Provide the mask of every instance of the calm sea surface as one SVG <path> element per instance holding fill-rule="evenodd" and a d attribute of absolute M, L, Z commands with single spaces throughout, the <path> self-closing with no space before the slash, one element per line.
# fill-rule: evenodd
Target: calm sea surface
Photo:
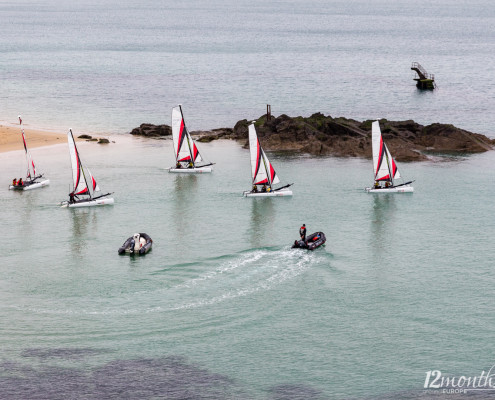
<path fill-rule="evenodd" d="M 90 167 L 103 190 L 114 191 L 115 207 L 69 211 L 56 205 L 67 197 L 71 176 L 67 144 L 31 149 L 35 160 L 51 181 L 50 187 L 23 193 L 5 190 L 12 178 L 25 172 L 23 151 L 0 153 L 0 221 L 3 250 L 0 259 L 0 399 L 206 398 L 211 399 L 353 399 L 443 398 L 441 393 L 423 393 L 427 370 L 440 370 L 444 376 L 478 376 L 495 365 L 495 339 L 493 238 L 495 234 L 495 152 L 398 165 L 404 178 L 415 179 L 415 194 L 375 196 L 362 191 L 372 181 L 371 160 L 319 158 L 269 153 L 282 182 L 293 183 L 294 198 L 246 199 L 240 194 L 250 187 L 249 153 L 234 141 L 219 141 L 199 146 L 208 159 L 216 163 L 214 173 L 200 176 L 178 176 L 165 171 L 173 162 L 172 142 L 127 137 L 126 132 L 143 122 L 170 123 L 170 108 L 181 101 L 191 129 L 231 126 L 239 119 L 258 117 L 270 102 L 275 113 L 308 115 L 316 111 L 358 118 L 414 119 L 420 122 L 446 122 L 493 136 L 495 100 L 493 95 L 494 9 L 490 2 L 415 2 L 395 1 L 317 2 L 169 2 L 0 2 L 0 120 L 14 123 L 19 112 L 31 126 L 113 134 L 111 144 L 80 143 L 81 161 Z M 141 258 L 118 257 L 117 248 L 134 232 L 146 232 L 155 240 L 152 252 Z M 311 253 L 289 249 L 302 222 L 312 231 L 323 230 L 327 236 L 327 246 Z M 418 61 L 437 74 L 439 91 L 424 93 L 415 90 L 410 61 Z M 490 398 L 493 392 L 481 392 L 475 398 Z"/>
<path fill-rule="evenodd" d="M 495 62 L 495 8 L 490 0 L 461 1 L 445 0 L 431 2 L 403 0 L 312 1 L 212 0 L 165 1 L 89 0 L 70 2 L 58 0 L 0 0 L 0 120 L 15 124 L 18 113 L 24 114 L 25 123 L 40 127 L 82 130 L 101 133 L 124 133 L 145 122 L 170 124 L 170 108 L 182 102 L 191 129 L 231 127 L 240 119 L 258 117 L 266 111 L 266 103 L 271 104 L 273 113 L 308 116 L 315 112 L 361 119 L 413 119 L 421 123 L 441 122 L 454 124 L 469 130 L 494 136 L 495 83 L 493 69 Z M 439 90 L 425 93 L 417 91 L 410 66 L 413 61 L 419 62 L 431 73 L 435 74 Z"/>

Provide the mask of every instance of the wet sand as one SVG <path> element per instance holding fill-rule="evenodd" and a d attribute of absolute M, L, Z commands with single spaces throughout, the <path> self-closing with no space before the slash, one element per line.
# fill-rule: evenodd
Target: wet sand
<path fill-rule="evenodd" d="M 54 132 L 38 130 L 24 126 L 25 134 L 29 149 L 30 148 L 52 145 L 66 142 L 67 140 L 66 134 L 59 132 Z M 0 125 L 0 152 L 5 152 L 18 150 L 22 150 L 23 146 L 20 127 Z"/>

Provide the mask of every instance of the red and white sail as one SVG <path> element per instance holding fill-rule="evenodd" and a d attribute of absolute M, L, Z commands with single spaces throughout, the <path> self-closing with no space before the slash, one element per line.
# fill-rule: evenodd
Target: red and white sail
<path fill-rule="evenodd" d="M 89 169 L 90 168 L 87 168 L 88 174 L 89 172 L 90 180 L 91 184 L 93 193 L 96 192 L 100 191 L 100 189 L 94 177 Z"/>
<path fill-rule="evenodd" d="M 18 116 L 19 120 L 21 129 L 21 133 L 24 147 L 25 151 L 27 166 L 26 180 L 32 179 L 36 177 L 36 168 L 34 162 L 30 153 L 28 150 L 23 126 L 22 119 L 21 115 Z"/>
<path fill-rule="evenodd" d="M 74 195 L 90 195 L 89 189 L 87 184 L 82 165 L 80 159 L 78 151 L 74 140 L 73 135 L 71 130 L 69 130 L 68 135 L 68 139 L 69 151 L 71 162 L 73 178 Z"/>
<path fill-rule="evenodd" d="M 372 124 L 372 140 L 373 162 L 375 181 L 392 181 L 401 177 L 398 170 L 397 166 L 386 145 L 383 141 L 379 125 L 379 121 L 374 121 Z"/>
<path fill-rule="evenodd" d="M 249 126 L 249 137 L 250 153 L 252 173 L 253 185 L 265 184 L 269 186 L 273 184 L 279 183 L 279 179 L 273 167 L 269 161 L 259 142 L 255 128 L 254 123 Z"/>
<path fill-rule="evenodd" d="M 175 156 L 177 162 L 192 162 L 194 164 L 203 160 L 195 143 L 192 139 L 186 127 L 181 107 L 180 105 L 172 109 L 172 135 L 173 139 Z"/>

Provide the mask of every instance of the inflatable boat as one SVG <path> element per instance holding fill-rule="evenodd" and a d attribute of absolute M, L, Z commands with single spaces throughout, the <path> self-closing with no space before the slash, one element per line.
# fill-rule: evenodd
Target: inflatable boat
<path fill-rule="evenodd" d="M 292 246 L 292 248 L 300 248 L 304 249 L 313 250 L 321 246 L 326 242 L 326 238 L 324 233 L 322 232 L 316 232 L 312 234 L 308 236 L 307 235 L 305 241 L 301 240 L 297 241 L 297 239 Z"/>
<path fill-rule="evenodd" d="M 152 240 L 148 234 L 144 233 L 137 233 L 132 236 L 128 238 L 125 242 L 118 250 L 118 255 L 128 254 L 132 255 L 136 254 L 143 255 L 147 253 L 151 250 L 152 246 Z"/>

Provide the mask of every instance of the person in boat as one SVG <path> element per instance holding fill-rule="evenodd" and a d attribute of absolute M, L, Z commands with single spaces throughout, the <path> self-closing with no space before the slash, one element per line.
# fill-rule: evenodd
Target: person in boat
<path fill-rule="evenodd" d="M 271 187 L 269 185 L 266 189 L 267 192 L 270 192 L 271 191 Z"/>
<path fill-rule="evenodd" d="M 388 180 L 385 184 L 386 189 L 387 188 L 391 186 L 391 182 L 389 181 Z"/>
<path fill-rule="evenodd" d="M 17 180 L 15 177 L 12 182 L 12 185 L 15 186 L 17 185 Z"/>
<path fill-rule="evenodd" d="M 299 232 L 300 236 L 302 241 L 306 242 L 306 228 L 305 224 L 303 224 L 300 229 Z"/>
<path fill-rule="evenodd" d="M 253 185 L 252 193 L 253 191 L 253 193 L 257 193 L 258 191 L 257 185 Z"/>
<path fill-rule="evenodd" d="M 194 165 L 191 160 L 188 165 L 188 168 L 192 168 L 190 169 L 194 168 Z"/>
<path fill-rule="evenodd" d="M 18 181 L 17 185 L 19 186 L 23 186 L 24 183 L 21 177 Z"/>
<path fill-rule="evenodd" d="M 379 189 L 380 187 L 380 185 L 378 181 L 375 181 L 374 186 L 375 189 Z"/>
<path fill-rule="evenodd" d="M 176 165 L 177 170 L 178 169 L 182 168 L 182 166 L 180 162 L 177 162 Z"/>
<path fill-rule="evenodd" d="M 261 191 L 262 192 L 266 192 L 267 190 L 267 189 L 266 185 L 263 185 Z"/>
<path fill-rule="evenodd" d="M 69 196 L 69 203 L 72 204 L 75 202 L 75 196 L 74 191 L 70 193 Z"/>

